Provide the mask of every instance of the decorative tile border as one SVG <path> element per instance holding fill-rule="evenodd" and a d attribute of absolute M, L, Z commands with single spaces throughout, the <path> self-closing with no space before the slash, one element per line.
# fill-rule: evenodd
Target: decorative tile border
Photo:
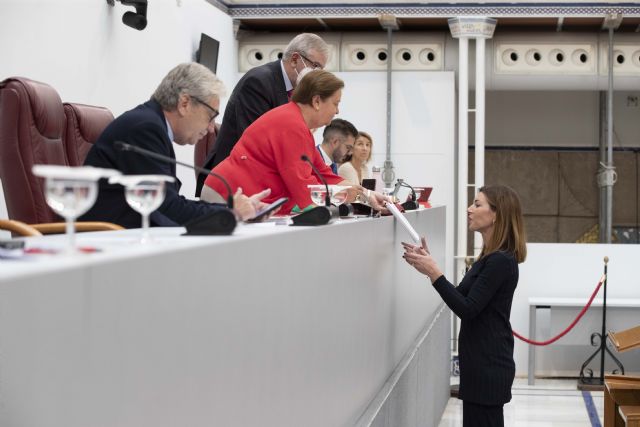
<path fill-rule="evenodd" d="M 206 0 L 207 2 L 211 4 L 225 13 L 230 15 L 229 6 L 225 3 L 221 1 L 217 0 Z"/>
<path fill-rule="evenodd" d="M 449 3 L 417 4 L 410 3 L 382 4 L 372 4 L 360 5 L 351 3 L 347 4 L 320 5 L 316 4 L 286 4 L 269 5 L 247 4 L 228 4 L 220 0 L 206 0 L 215 5 L 219 4 L 228 10 L 224 11 L 234 18 L 315 18 L 376 17 L 381 14 L 392 14 L 399 18 L 406 17 L 441 17 L 464 16 L 519 17 L 600 17 L 610 13 L 619 13 L 626 17 L 640 17 L 640 4 L 634 3 L 523 3 L 514 5 L 513 3 L 492 3 L 488 4 L 468 3 L 453 4 Z"/>

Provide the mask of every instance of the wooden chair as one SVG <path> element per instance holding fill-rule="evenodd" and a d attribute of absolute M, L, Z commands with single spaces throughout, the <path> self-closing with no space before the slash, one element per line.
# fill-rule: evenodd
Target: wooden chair
<path fill-rule="evenodd" d="M 619 406 L 619 413 L 621 417 L 625 423 L 626 427 L 640 427 L 640 406 Z"/>
<path fill-rule="evenodd" d="M 3 230 L 10 231 L 13 235 L 24 236 L 42 236 L 42 233 L 33 227 L 29 226 L 29 225 L 19 221 L 4 219 L 0 219 L 0 229 Z"/>
<path fill-rule="evenodd" d="M 639 421 L 640 413 L 640 377 L 624 375 L 605 375 L 604 416 L 604 427 L 611 427 L 634 426 L 640 427 Z M 640 348 L 640 326 L 625 330 L 616 333 L 610 332 L 608 333 L 610 340 L 619 352 Z"/>
<path fill-rule="evenodd" d="M 65 222 L 47 223 L 29 225 L 19 221 L 14 220 L 0 219 L 0 230 L 5 230 L 10 232 L 15 236 L 29 237 L 32 236 L 41 236 L 45 234 L 60 234 L 65 232 L 66 226 Z M 107 222 L 76 222 L 75 227 L 77 232 L 96 231 L 114 231 L 124 229 L 122 226 Z"/>

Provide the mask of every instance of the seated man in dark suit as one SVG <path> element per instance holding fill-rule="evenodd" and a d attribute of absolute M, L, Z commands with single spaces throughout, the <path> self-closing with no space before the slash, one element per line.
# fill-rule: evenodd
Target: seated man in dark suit
<path fill-rule="evenodd" d="M 193 145 L 213 129 L 224 87 L 221 81 L 206 67 L 195 63 L 183 63 L 172 69 L 162 81 L 149 101 L 119 116 L 106 128 L 86 156 L 85 165 L 116 169 L 125 174 L 161 174 L 176 178 L 175 183 L 167 183 L 165 200 L 158 210 L 150 215 L 151 226 L 177 226 L 220 209 L 227 209 L 225 205 L 189 200 L 178 194 L 181 184 L 176 177 L 176 165 L 149 158 L 137 153 L 119 150 L 113 142 L 120 141 L 175 159 L 172 141 L 180 145 Z M 119 185 L 111 185 L 102 180 L 97 201 L 91 210 L 83 216 L 81 220 L 107 221 L 119 224 L 127 228 L 140 228 L 141 216 L 126 203 L 123 187 Z M 268 190 L 250 198 L 238 192 L 234 198 L 234 210 L 238 218 L 245 219 L 252 217 L 260 205 L 259 199 L 268 194 Z"/>
<path fill-rule="evenodd" d="M 352 153 L 358 132 L 353 124 L 343 119 L 335 118 L 325 128 L 323 132 L 323 139 L 322 143 L 316 146 L 322 157 L 326 165 L 330 167 L 335 175 L 338 171 L 338 164 L 342 163 L 347 155 Z M 353 181 L 351 185 L 359 185 L 361 182 Z"/>
<path fill-rule="evenodd" d="M 323 69 L 327 62 L 330 49 L 321 37 L 307 32 L 295 36 L 284 50 L 282 60 L 277 60 L 251 69 L 242 77 L 235 87 L 226 106 L 222 123 L 215 145 L 204 164 L 205 169 L 210 170 L 228 157 L 231 151 L 246 128 L 264 113 L 289 101 L 290 94 L 297 83 L 297 78 L 304 68 L 315 69 Z M 206 175 L 200 173 L 196 186 L 196 196 L 200 196 L 201 191 Z"/>

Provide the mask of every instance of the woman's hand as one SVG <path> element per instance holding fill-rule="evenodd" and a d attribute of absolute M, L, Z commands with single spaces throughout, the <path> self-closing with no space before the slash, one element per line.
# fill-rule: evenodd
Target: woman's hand
<path fill-rule="evenodd" d="M 436 262 L 430 254 L 425 237 L 421 237 L 422 245 L 419 246 L 404 242 L 402 242 L 405 251 L 403 257 L 407 263 L 423 274 L 427 275 L 430 279 L 432 283 L 441 276 L 443 275 Z"/>
<path fill-rule="evenodd" d="M 366 191 L 362 186 L 358 185 L 352 185 L 348 184 L 346 180 L 340 183 L 341 184 L 346 183 L 351 186 L 345 190 L 347 194 L 347 196 L 345 200 L 345 203 L 352 203 L 355 201 L 359 201 L 357 197 Z"/>
<path fill-rule="evenodd" d="M 360 185 L 352 185 L 346 189 L 347 195 L 345 202 L 350 203 L 356 202 L 361 203 L 365 203 L 375 210 L 385 213 L 388 212 L 384 204 L 387 201 L 391 201 L 390 196 L 385 196 L 377 192 L 366 189 Z M 343 181 L 341 184 L 347 183 L 347 181 Z"/>
<path fill-rule="evenodd" d="M 375 191 L 369 191 L 368 189 L 365 195 L 367 198 L 369 205 L 375 210 L 381 211 L 381 212 L 385 213 L 389 212 L 385 206 L 385 202 L 392 202 L 392 197 L 384 195 Z"/>

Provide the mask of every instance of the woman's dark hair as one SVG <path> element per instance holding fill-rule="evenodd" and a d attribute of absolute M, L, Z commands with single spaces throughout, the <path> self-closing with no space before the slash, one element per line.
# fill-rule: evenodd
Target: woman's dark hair
<path fill-rule="evenodd" d="M 291 100 L 301 104 L 312 105 L 313 96 L 319 96 L 323 101 L 331 96 L 336 92 L 344 87 L 344 82 L 333 74 L 327 71 L 321 70 L 314 70 L 307 73 L 301 80 L 294 90 Z"/>
<path fill-rule="evenodd" d="M 480 258 L 496 251 L 504 251 L 513 254 L 517 262 L 520 263 L 524 261 L 526 257 L 526 239 L 521 205 L 520 200 L 516 192 L 508 186 L 499 185 L 483 186 L 479 191 L 484 194 L 492 210 L 496 215 L 493 231 L 488 241 L 484 243 Z"/>

